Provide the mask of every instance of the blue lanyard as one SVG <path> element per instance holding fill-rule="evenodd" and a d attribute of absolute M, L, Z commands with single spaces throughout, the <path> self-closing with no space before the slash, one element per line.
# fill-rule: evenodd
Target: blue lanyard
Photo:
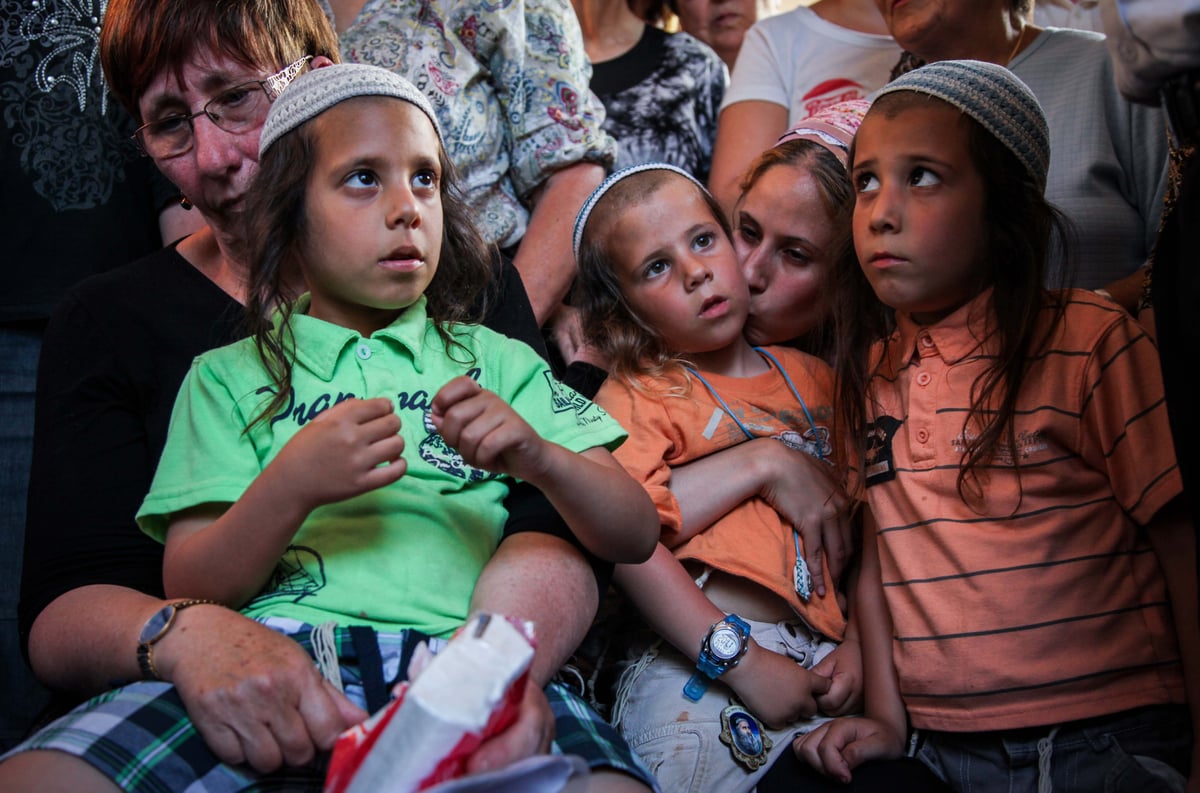
<path fill-rule="evenodd" d="M 799 597 L 806 601 L 810 600 L 812 589 L 812 581 L 810 572 L 801 554 L 799 533 L 793 526 L 793 534 L 796 557 L 796 562 L 793 574 L 794 587 Z M 782 375 L 789 389 L 799 404 L 811 429 L 815 432 L 816 426 L 811 414 L 789 375 L 772 354 L 763 348 L 755 346 L 754 351 L 765 357 Z M 701 383 L 718 404 L 725 414 L 729 416 L 749 440 L 756 438 L 733 412 L 715 388 L 693 367 L 687 367 L 687 371 Z M 819 460 L 825 460 L 819 442 L 814 445 Z"/>
<path fill-rule="evenodd" d="M 760 347 L 753 347 L 754 351 L 760 354 L 770 361 L 783 377 L 789 389 L 799 404 L 809 425 L 815 432 L 816 426 L 812 416 L 804 401 L 787 372 L 770 352 Z M 749 430 L 737 417 L 714 387 L 695 369 L 691 367 L 686 367 L 689 373 L 701 382 L 720 407 L 734 422 L 749 440 L 756 437 Z M 815 447 L 817 459 L 825 460 L 818 442 Z"/>

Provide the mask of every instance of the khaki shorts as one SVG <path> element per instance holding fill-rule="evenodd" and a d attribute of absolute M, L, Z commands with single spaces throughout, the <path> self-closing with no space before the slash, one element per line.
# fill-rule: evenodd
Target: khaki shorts
<path fill-rule="evenodd" d="M 626 741 L 658 781 L 662 789 L 674 793 L 734 793 L 751 790 L 783 751 L 791 751 L 791 740 L 829 720 L 821 715 L 780 729 L 763 729 L 772 742 L 767 762 L 752 772 L 735 760 L 729 746 L 721 742 L 721 712 L 732 703 L 733 691 L 719 680 L 713 681 L 699 702 L 690 702 L 681 691 L 695 670 L 695 664 L 663 641 L 643 651 L 641 658 L 622 675 L 613 721 Z M 776 623 L 749 621 L 752 638 L 765 649 L 789 656 L 809 669 L 835 649 L 836 643 L 814 633 L 798 618 Z"/>

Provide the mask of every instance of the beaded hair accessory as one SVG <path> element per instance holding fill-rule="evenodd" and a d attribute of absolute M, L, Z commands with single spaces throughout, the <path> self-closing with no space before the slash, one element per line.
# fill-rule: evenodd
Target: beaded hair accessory
<path fill-rule="evenodd" d="M 405 78 L 387 69 L 365 64 L 336 64 L 312 70 L 295 79 L 271 105 L 261 133 L 259 150 L 261 155 L 282 136 L 341 102 L 352 98 L 366 96 L 381 96 L 397 98 L 413 104 L 427 116 L 441 140 L 442 133 L 432 107 L 424 94 Z"/>
<path fill-rule="evenodd" d="M 929 95 L 947 102 L 978 122 L 1016 156 L 1039 187 L 1045 190 L 1050 154 L 1049 132 L 1045 115 L 1035 95 L 1018 77 L 1006 68 L 992 63 L 970 60 L 949 60 L 926 64 L 897 78 L 876 93 L 875 98 L 900 91 L 909 91 Z"/>
<path fill-rule="evenodd" d="M 582 206 L 575 221 L 573 232 L 573 251 L 575 259 L 578 260 L 583 232 L 591 213 L 597 204 L 609 190 L 622 180 L 639 173 L 656 170 L 670 171 L 685 177 L 696 185 L 701 191 L 708 193 L 707 188 L 688 172 L 676 166 L 664 163 L 646 163 L 625 168 L 615 172 L 606 178 L 603 183 L 592 192 Z"/>
<path fill-rule="evenodd" d="M 848 164 L 849 148 L 857 131 L 871 103 L 864 99 L 854 99 L 837 103 L 822 109 L 802 120 L 794 127 L 782 135 L 774 145 L 778 146 L 792 140 L 810 140 L 826 148 L 846 167 Z"/>

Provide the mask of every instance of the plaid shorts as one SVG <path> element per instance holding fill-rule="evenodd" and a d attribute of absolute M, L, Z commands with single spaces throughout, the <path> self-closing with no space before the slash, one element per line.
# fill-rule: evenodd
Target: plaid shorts
<path fill-rule="evenodd" d="M 31 750 L 57 750 L 82 758 L 124 790 L 145 793 L 199 793 L 235 791 L 321 791 L 329 755 L 322 755 L 309 766 L 288 768 L 262 776 L 248 767 L 224 765 L 208 748 L 190 720 L 175 687 L 166 682 L 136 682 L 95 697 L 50 724 L 0 758 Z M 610 769 L 625 772 L 657 790 L 657 784 L 613 728 L 580 699 L 557 682 L 544 689 L 556 721 L 557 736 L 551 751 L 581 756 L 592 770 Z M 344 682 L 349 693 L 359 681 L 351 643 L 344 629 L 337 629 L 336 638 Z M 411 646 L 411 634 L 379 634 L 379 645 L 386 669 L 398 648 Z M 307 634 L 295 636 L 309 650 Z"/>

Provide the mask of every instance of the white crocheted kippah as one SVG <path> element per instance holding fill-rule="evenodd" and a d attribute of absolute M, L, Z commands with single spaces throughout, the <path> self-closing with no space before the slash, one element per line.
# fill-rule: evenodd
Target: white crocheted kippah
<path fill-rule="evenodd" d="M 337 64 L 312 70 L 300 76 L 288 86 L 270 108 L 261 132 L 259 152 L 261 156 L 279 138 L 337 104 L 348 99 L 365 96 L 381 96 L 398 98 L 416 106 L 428 117 L 441 140 L 441 130 L 430 103 L 423 93 L 406 79 L 384 68 L 363 64 Z"/>
<path fill-rule="evenodd" d="M 688 172 L 676 166 L 665 163 L 656 163 L 652 162 L 627 167 L 613 173 L 591 193 L 582 206 L 575 221 L 573 232 L 573 246 L 574 258 L 578 261 L 582 237 L 586 225 L 591 213 L 599 201 L 611 188 L 624 179 L 636 174 L 648 171 L 660 170 L 673 172 L 685 177 L 695 184 L 702 192 L 708 192 L 706 187 Z"/>
<path fill-rule="evenodd" d="M 946 60 L 927 64 L 899 77 L 878 91 L 875 98 L 900 91 L 910 91 L 934 96 L 954 106 L 978 122 L 1004 145 L 1013 152 L 1039 186 L 1045 188 L 1050 156 L 1049 132 L 1045 115 L 1035 95 L 1016 75 L 1006 68 L 992 63 L 972 60 Z"/>

